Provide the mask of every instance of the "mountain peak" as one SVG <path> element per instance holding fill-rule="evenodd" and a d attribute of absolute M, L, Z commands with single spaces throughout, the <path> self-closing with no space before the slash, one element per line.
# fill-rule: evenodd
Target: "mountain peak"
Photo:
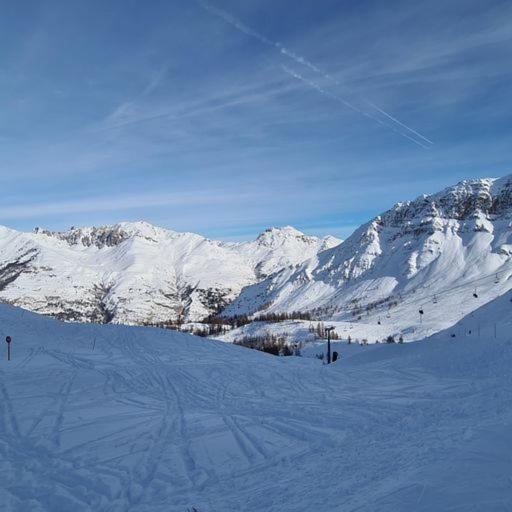
<path fill-rule="evenodd" d="M 288 225 L 281 227 L 273 227 L 269 228 L 256 237 L 256 244 L 269 247 L 276 246 L 280 246 L 286 243 L 287 244 L 295 245 L 295 243 L 314 245 L 318 245 L 320 251 L 334 247 L 340 244 L 342 240 L 330 235 L 320 238 L 321 237 L 307 235 L 293 227 Z"/>
<path fill-rule="evenodd" d="M 296 229 L 290 226 L 286 226 L 282 227 L 272 227 L 265 230 L 264 232 L 260 233 L 256 239 L 257 244 L 265 246 L 279 246 L 284 243 L 296 241 L 311 243 L 317 243 L 319 239 L 316 237 L 308 236 Z"/>
<path fill-rule="evenodd" d="M 323 245 L 326 249 L 328 248 L 332 248 L 337 246 L 343 242 L 343 240 L 338 238 L 331 235 L 328 235 L 323 238 Z"/>
<path fill-rule="evenodd" d="M 269 277 L 264 286 L 260 284 L 245 288 L 240 295 L 229 307 L 229 314 L 252 314 L 263 309 L 267 312 L 322 309 L 335 312 L 338 320 L 358 322 L 366 313 L 359 333 L 367 337 L 366 327 L 373 322 L 380 327 L 389 324 L 389 330 L 399 328 L 417 336 L 419 332 L 456 322 L 485 296 L 487 301 L 508 290 L 512 249 L 512 175 L 497 179 L 489 178 L 466 180 L 433 194 L 420 196 L 414 200 L 402 202 L 358 228 L 347 240 L 337 247 L 319 252 L 317 257 L 306 260 L 298 267 L 288 268 Z M 418 311 L 425 312 L 423 323 L 419 322 Z M 430 325 L 425 322 L 428 308 Z"/>
<path fill-rule="evenodd" d="M 158 239 L 165 237 L 174 236 L 178 234 L 177 232 L 151 224 L 145 221 L 136 221 L 134 222 L 121 222 L 113 226 L 114 228 L 118 228 L 132 236 L 137 236 L 150 239 Z"/>
<path fill-rule="evenodd" d="M 89 227 L 77 227 L 73 226 L 64 231 L 51 231 L 39 228 L 34 229 L 36 234 L 41 234 L 59 239 L 65 241 L 71 245 L 95 246 L 99 248 L 116 246 L 130 238 L 138 237 L 154 241 L 167 237 L 175 235 L 175 232 L 158 227 L 144 221 L 138 221 L 134 222 L 121 222 L 116 224 L 97 227 L 93 226 Z"/>
<path fill-rule="evenodd" d="M 404 227 L 404 226 L 419 223 L 423 225 L 436 219 L 463 221 L 482 216 L 486 217 L 507 214 L 512 211 L 512 174 L 498 179 L 494 178 L 470 179 L 461 181 L 455 185 L 446 188 L 435 194 L 423 194 L 411 201 L 400 202 L 380 216 L 384 224 Z"/>
<path fill-rule="evenodd" d="M 258 238 L 262 237 L 271 236 L 305 236 L 305 234 L 293 227 L 288 225 L 280 227 L 273 226 L 267 229 L 258 236 Z"/>

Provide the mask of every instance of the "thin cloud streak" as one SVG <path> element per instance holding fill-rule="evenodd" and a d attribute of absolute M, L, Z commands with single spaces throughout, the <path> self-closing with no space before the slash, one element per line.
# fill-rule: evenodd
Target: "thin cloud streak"
<path fill-rule="evenodd" d="M 216 193 L 211 190 L 193 192 L 170 194 L 133 194 L 115 198 L 109 197 L 90 199 L 80 199 L 73 201 L 49 202 L 22 204 L 0 207 L 0 214 L 1 223 L 5 220 L 37 218 L 44 215 L 58 215 L 75 213 L 104 212 L 122 210 L 130 210 L 142 208 L 161 206 L 180 206 L 193 204 L 198 205 L 207 205 L 221 204 L 228 200 L 234 200 L 231 194 Z M 237 195 L 238 198 L 243 199 L 243 195 Z"/>
<path fill-rule="evenodd" d="M 204 9 L 214 15 L 222 19 L 232 26 L 245 34 L 255 38 L 264 44 L 272 47 L 278 50 L 282 54 L 288 57 L 296 62 L 305 66 L 316 72 L 321 74 L 333 80 L 334 79 L 315 65 L 303 57 L 291 51 L 278 42 L 274 42 L 255 30 L 243 23 L 231 14 L 214 6 L 205 0 L 197 0 L 197 3 Z"/>
<path fill-rule="evenodd" d="M 324 71 L 307 59 L 289 50 L 280 43 L 272 41 L 257 31 L 243 23 L 231 14 L 214 6 L 205 0 L 196 0 L 201 7 L 208 12 L 220 18 L 241 32 L 258 40 L 265 45 L 270 46 L 278 50 L 279 52 L 297 63 L 305 66 L 317 73 L 337 86 L 343 85 L 331 75 Z M 401 126 L 430 144 L 434 144 L 430 140 L 383 110 L 367 100 L 364 101 L 393 122 Z M 342 98 L 339 98 L 346 106 L 370 119 L 379 122 L 377 119 L 355 107 Z M 414 142 L 427 150 L 427 147 L 399 131 L 393 130 L 405 138 Z M 379 123 L 391 130 L 390 126 L 384 123 Z M 316 85 L 315 88 L 319 89 Z"/>
<path fill-rule="evenodd" d="M 0 208 L 44 209 L 53 199 L 63 213 L 26 215 L 1 222 L 26 231 L 39 224 L 55 230 L 72 225 L 108 224 L 141 218 L 169 228 L 203 233 L 210 236 L 252 233 L 274 224 L 337 231 L 336 226 L 362 223 L 398 201 L 433 192 L 463 179 L 510 173 L 512 125 L 509 121 L 512 42 L 512 6 L 502 0 L 416 3 L 401 0 L 394 8 L 379 2 L 279 2 L 202 0 L 228 9 L 245 23 L 245 34 L 193 2 L 157 2 L 149 10 L 139 3 L 106 7 L 105 2 L 92 0 L 90 10 L 101 23 L 84 23 L 82 11 L 75 9 L 43 9 L 52 16 L 39 16 L 40 10 L 8 9 L 3 20 L 4 55 L 0 97 L 5 98 L 0 126 L 0 181 L 3 199 Z M 206 191 L 227 198 L 221 203 L 201 198 Z M 250 27 L 256 28 L 274 41 L 256 39 Z M 389 117 L 419 129 L 425 140 Z M 284 65 L 303 77 L 302 81 L 280 69 Z M 376 119 L 369 118 L 347 106 L 341 99 Z M 169 197 L 182 191 L 190 201 Z M 89 208 L 78 202 L 87 199 L 94 204 Z M 371 102 L 387 110 L 381 113 Z"/>
<path fill-rule="evenodd" d="M 426 142 L 433 145 L 434 143 L 429 139 L 424 136 L 420 133 L 406 125 L 385 111 L 378 107 L 378 106 L 371 102 L 367 101 L 367 103 L 379 112 L 391 120 L 409 131 Z"/>
<path fill-rule="evenodd" d="M 355 112 L 365 116 L 370 117 L 369 115 L 361 110 L 357 107 L 347 101 L 343 98 L 328 91 L 320 86 L 314 82 L 307 79 L 295 71 L 285 66 L 282 66 L 283 71 L 292 77 L 306 84 L 315 89 L 322 94 L 343 104 L 347 107 Z"/>
<path fill-rule="evenodd" d="M 119 106 L 101 122 L 102 123 L 91 131 L 99 132 L 120 129 L 130 126 L 164 119 L 181 120 L 213 113 L 241 105 L 255 104 L 259 101 L 268 99 L 270 96 L 282 94 L 290 89 L 290 87 L 284 87 L 279 82 L 271 87 L 266 84 L 266 90 L 260 91 L 260 87 L 252 87 L 247 90 L 235 90 L 231 92 L 212 96 L 204 100 L 191 102 L 191 104 L 172 109 L 165 108 L 151 112 L 141 111 L 129 111 L 138 105 L 134 102 L 125 102 Z"/>
<path fill-rule="evenodd" d="M 341 97 L 326 90 L 314 82 L 305 78 L 301 75 L 285 66 L 282 66 L 282 70 L 294 78 L 304 83 L 329 98 L 341 103 L 356 112 L 374 121 L 380 125 L 407 139 L 425 149 L 429 149 L 430 148 L 417 140 L 391 126 L 388 125 L 378 118 L 373 116 L 367 112 L 361 110 Z"/>

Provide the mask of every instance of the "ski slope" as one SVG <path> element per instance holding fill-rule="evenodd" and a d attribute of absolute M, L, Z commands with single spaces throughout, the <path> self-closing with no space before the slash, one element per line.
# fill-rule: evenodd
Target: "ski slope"
<path fill-rule="evenodd" d="M 282 269 L 265 280 L 244 288 L 239 296 L 225 310 L 224 315 L 272 313 L 311 310 L 313 318 L 340 322 L 340 327 L 352 329 L 357 337 L 373 338 L 377 336 L 402 333 L 407 341 L 418 340 L 449 327 L 464 317 L 512 288 L 512 175 L 497 179 L 466 180 L 431 196 L 423 195 L 414 200 L 400 203 L 359 228 L 340 245 L 318 253 L 300 265 Z"/>
<path fill-rule="evenodd" d="M 434 293 L 429 287 L 418 288 L 417 292 L 405 294 L 397 305 L 389 309 L 386 302 L 366 313 L 363 308 L 360 320 L 353 316 L 350 310 L 343 310 L 339 313 L 318 315 L 311 321 L 302 321 L 298 320 L 273 323 L 258 321 L 229 331 L 222 335 L 216 335 L 214 338 L 229 342 L 234 342 L 248 336 L 280 335 L 286 338 L 290 344 L 299 343 L 308 343 L 316 339 L 309 329 L 322 320 L 325 325 L 334 326 L 341 339 L 365 340 L 369 343 L 381 342 L 391 335 L 397 338 L 401 335 L 405 342 L 418 341 L 458 324 L 459 320 L 466 319 L 466 324 L 486 303 L 493 303 L 494 299 L 507 293 L 512 287 L 512 263 L 502 267 L 497 281 L 495 272 L 470 279 L 461 279 L 458 284 Z"/>
<path fill-rule="evenodd" d="M 183 512 L 194 508 L 200 512 L 261 511 L 298 512 L 503 511 L 512 510 L 512 332 L 508 313 L 512 307 L 509 294 L 473 313 L 481 325 L 480 337 L 461 326 L 455 339 L 448 330 L 424 342 L 399 345 L 341 346 L 342 359 L 329 367 L 312 358 L 278 358 L 239 347 L 164 330 L 110 325 L 66 324 L 4 305 L 0 306 L 0 334 L 12 336 L 13 361 L 0 360 L 0 509 L 7 511 Z M 497 322 L 499 326 L 497 338 L 487 335 Z"/>

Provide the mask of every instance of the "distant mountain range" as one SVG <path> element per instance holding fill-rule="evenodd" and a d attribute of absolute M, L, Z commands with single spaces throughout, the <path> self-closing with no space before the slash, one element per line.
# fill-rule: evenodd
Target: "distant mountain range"
<path fill-rule="evenodd" d="M 37 228 L 34 233 L 22 233 L 0 226 L 0 300 L 37 312 L 56 316 L 61 319 L 71 321 L 136 324 L 151 324 L 172 323 L 178 320 L 195 321 L 222 310 L 239 295 L 243 287 L 256 283 L 282 268 L 299 264 L 321 251 L 339 244 L 340 240 L 333 237 L 319 238 L 308 236 L 290 227 L 268 229 L 251 242 L 241 243 L 225 243 L 208 239 L 193 233 L 180 233 L 156 227 L 143 222 L 136 222 L 103 227 L 73 228 L 64 232 L 51 232 Z"/>
<path fill-rule="evenodd" d="M 291 227 L 268 229 L 251 242 L 227 243 L 210 240 L 196 234 L 170 231 L 143 222 L 118 224 L 99 228 L 74 228 L 64 232 L 53 232 L 37 229 L 32 233 L 23 233 L 0 227 L 0 300 L 37 312 L 72 321 L 136 324 L 170 324 L 179 320 L 198 321 L 211 314 L 236 315 L 299 311 L 312 311 L 314 318 L 360 323 L 362 332 L 372 332 L 368 325 L 378 326 L 379 335 L 398 331 L 416 339 L 450 326 L 485 303 L 494 299 L 512 287 L 512 175 L 503 178 L 467 180 L 433 195 L 423 195 L 413 201 L 402 202 L 360 227 L 344 243 L 333 237 L 319 238 L 307 236 Z"/>

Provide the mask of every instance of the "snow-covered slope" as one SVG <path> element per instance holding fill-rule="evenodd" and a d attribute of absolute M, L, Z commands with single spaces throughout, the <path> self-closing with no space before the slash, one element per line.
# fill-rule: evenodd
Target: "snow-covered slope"
<path fill-rule="evenodd" d="M 510 322 L 502 316 L 512 305 L 507 297 L 481 312 L 490 327 L 498 320 L 497 337 L 467 335 L 450 338 L 451 330 L 423 343 L 343 347 L 341 361 L 325 367 L 316 359 L 278 358 L 247 349 L 165 330 L 111 325 L 67 324 L 0 304 L 0 337 L 12 335 L 12 361 L 6 362 L 3 341 L 0 364 L 0 507 L 3 511 L 150 512 L 218 511 L 341 512 L 420 512 L 470 510 L 492 512 L 508 510 L 512 501 L 511 471 L 512 417 L 512 345 Z"/>
<path fill-rule="evenodd" d="M 499 179 L 467 180 L 437 194 L 402 203 L 362 226 L 341 245 L 320 253 L 296 268 L 286 268 L 265 280 L 247 288 L 226 310 L 225 314 L 254 313 L 263 309 L 268 312 L 320 309 L 316 316 L 368 325 L 386 333 L 403 332 L 409 339 L 417 339 L 451 325 L 471 311 L 512 288 L 512 176 Z"/>
<path fill-rule="evenodd" d="M 154 324 L 175 322 L 180 315 L 187 319 L 197 320 L 224 307 L 233 300 L 244 286 L 254 283 L 285 266 L 298 264 L 320 251 L 331 247 L 341 241 L 329 237 L 322 239 L 307 236 L 290 227 L 269 229 L 254 241 L 245 243 L 224 243 L 207 239 L 196 234 L 173 232 L 140 222 L 125 223 L 99 228 L 84 228 L 55 233 L 38 229 L 33 233 L 22 233 L 0 226 L 0 300 L 34 311 L 54 315 L 67 320 L 136 324 L 149 323 Z"/>

